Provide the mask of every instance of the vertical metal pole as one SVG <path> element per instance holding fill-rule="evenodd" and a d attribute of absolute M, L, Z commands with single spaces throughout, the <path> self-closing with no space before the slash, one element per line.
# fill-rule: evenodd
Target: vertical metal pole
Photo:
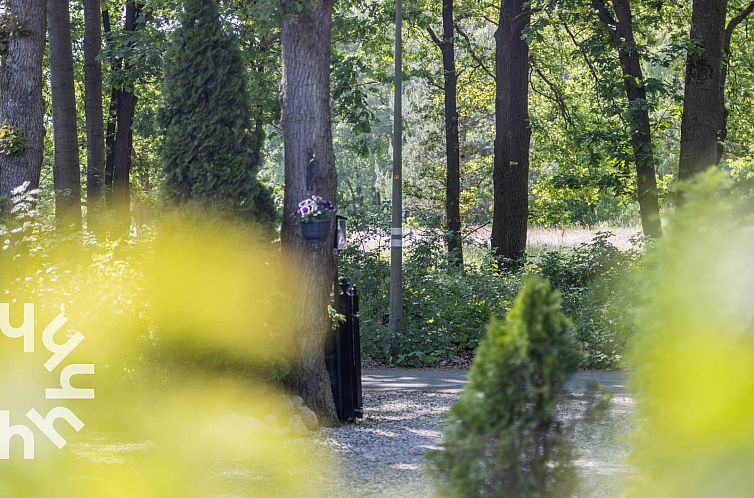
<path fill-rule="evenodd" d="M 393 162 L 392 204 L 391 243 L 391 269 L 390 302 L 391 353 L 394 353 L 395 341 L 402 328 L 402 186 L 402 4 L 401 0 L 396 0 L 395 53 L 395 80 L 394 113 Z"/>

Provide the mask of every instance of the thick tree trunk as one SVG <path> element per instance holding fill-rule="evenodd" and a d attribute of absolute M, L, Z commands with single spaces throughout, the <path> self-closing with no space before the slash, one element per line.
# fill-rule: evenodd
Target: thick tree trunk
<path fill-rule="evenodd" d="M 0 197 L 8 198 L 13 190 L 28 181 L 31 190 L 39 186 L 44 146 L 44 112 L 42 72 L 42 63 L 45 45 L 46 9 L 46 0 L 11 0 L 6 5 L 6 13 L 16 17 L 23 31 L 11 33 L 6 53 L 1 54 L 0 71 L 0 126 L 10 126 L 20 132 L 23 150 L 8 154 L 0 152 Z"/>
<path fill-rule="evenodd" d="M 509 126 L 511 141 L 510 165 L 506 172 L 509 178 L 510 192 L 504 198 L 506 209 L 506 226 L 509 227 L 506 238 L 507 254 L 503 256 L 518 263 L 525 254 L 529 213 L 528 204 L 529 156 L 530 152 L 531 130 L 528 105 L 529 95 L 529 45 L 523 38 L 531 20 L 531 12 L 528 0 L 517 0 L 512 2 L 511 11 L 512 24 L 511 45 L 511 112 Z"/>
<path fill-rule="evenodd" d="M 494 208 L 491 246 L 504 268 L 513 268 L 519 266 L 525 254 L 528 222 L 528 192 L 529 156 L 531 132 L 528 108 L 529 55 L 528 43 L 523 39 L 525 29 L 529 26 L 532 14 L 525 0 L 501 0 L 498 29 L 495 35 L 496 43 L 496 131 L 493 179 L 494 183 Z"/>
<path fill-rule="evenodd" d="M 84 42 L 84 73 L 85 95 L 85 108 L 87 143 L 87 218 L 89 229 L 95 228 L 97 222 L 98 210 L 102 201 L 104 181 L 105 155 L 105 143 L 104 132 L 102 70 L 101 65 L 97 58 L 100 52 L 102 44 L 102 32 L 100 22 L 100 13 L 101 9 L 100 0 L 84 0 L 84 21 L 85 25 Z"/>
<path fill-rule="evenodd" d="M 629 119 L 631 139 L 634 155 L 637 180 L 637 193 L 644 236 L 659 238 L 662 234 L 662 227 L 660 217 L 656 178 L 654 153 L 652 141 L 644 78 L 634 36 L 630 0 L 612 0 L 616 18 L 611 15 L 604 0 L 592 0 L 592 4 L 618 52 L 623 74 L 624 85 L 629 105 Z"/>
<path fill-rule="evenodd" d="M 74 83 L 72 47 L 70 28 L 70 15 L 67 1 L 47 0 L 48 27 L 50 48 L 50 61 L 54 150 L 53 173 L 55 193 L 56 219 L 58 227 L 73 228 L 81 228 L 81 189 L 76 102 Z"/>
<path fill-rule="evenodd" d="M 332 0 L 324 0 L 311 7 L 303 8 L 298 16 L 284 21 L 282 29 L 282 57 L 283 63 L 281 87 L 282 122 L 285 148 L 285 173 L 284 216 L 281 236 L 283 249 L 299 266 L 302 277 L 301 288 L 292 322 L 293 332 L 298 339 L 289 384 L 321 418 L 324 423 L 337 423 L 328 373 L 324 361 L 325 337 L 331 332 L 327 308 L 336 273 L 333 245 L 334 230 L 331 226 L 331 237 L 324 243 L 315 244 L 304 242 L 295 219 L 290 216 L 301 200 L 307 197 L 306 170 L 312 153 L 316 155 L 318 165 L 314 181 L 314 192 L 332 201 L 336 200 L 337 181 L 332 140 L 330 98 L 330 79 Z"/>
<path fill-rule="evenodd" d="M 690 50 L 687 58 L 684 99 L 684 108 L 682 116 L 679 173 L 679 180 L 688 180 L 697 173 L 718 165 L 718 131 L 724 111 L 719 95 L 722 82 L 722 60 L 727 4 L 728 0 L 693 0 L 691 31 L 690 35 L 692 42 L 698 44 L 698 49 Z"/>
<path fill-rule="evenodd" d="M 119 99 L 121 92 L 116 89 L 112 89 L 110 93 L 110 100 L 108 108 L 108 116 L 105 134 L 105 148 L 106 152 L 104 176 L 103 184 L 105 205 L 108 210 L 112 208 L 112 195 L 113 185 L 114 163 L 115 156 L 114 152 L 117 118 L 117 110 L 119 106 Z"/>
<path fill-rule="evenodd" d="M 442 53 L 444 81 L 444 101 L 446 156 L 446 240 L 450 264 L 457 267 L 463 267 L 463 256 L 461 226 L 460 203 L 461 190 L 460 179 L 459 117 L 457 107 L 457 78 L 454 37 L 455 33 L 454 8 L 454 0 L 443 0 L 442 20 L 443 26 L 442 39 L 439 39 L 430 27 L 430 35 Z"/>

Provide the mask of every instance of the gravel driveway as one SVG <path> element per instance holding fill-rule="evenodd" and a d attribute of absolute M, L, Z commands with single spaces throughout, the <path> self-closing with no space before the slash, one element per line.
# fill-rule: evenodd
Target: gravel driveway
<path fill-rule="evenodd" d="M 364 375 L 364 402 L 365 418 L 357 423 L 335 428 L 321 429 L 317 439 L 341 458 L 339 496 L 432 497 L 433 487 L 423 468 L 424 452 L 439 447 L 441 440 L 441 416 L 457 398 L 465 382 L 467 371 L 397 370 L 365 370 Z M 628 469 L 622 462 L 628 451 L 625 437 L 631 430 L 630 420 L 632 401 L 625 388 L 626 374 L 611 372 L 583 372 L 573 376 L 566 386 L 566 393 L 558 410 L 558 417 L 568 425 L 571 436 L 580 454 L 577 461 L 582 489 L 578 496 L 615 496 Z M 613 395 L 606 417 L 598 421 L 586 423 L 581 418 L 587 385 L 596 381 Z"/>

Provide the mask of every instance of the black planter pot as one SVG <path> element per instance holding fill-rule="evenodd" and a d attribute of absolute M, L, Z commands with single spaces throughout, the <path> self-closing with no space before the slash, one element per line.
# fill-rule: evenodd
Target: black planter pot
<path fill-rule="evenodd" d="M 303 237 L 307 242 L 323 242 L 327 240 L 330 233 L 331 219 L 315 219 L 310 221 L 300 223 Z"/>

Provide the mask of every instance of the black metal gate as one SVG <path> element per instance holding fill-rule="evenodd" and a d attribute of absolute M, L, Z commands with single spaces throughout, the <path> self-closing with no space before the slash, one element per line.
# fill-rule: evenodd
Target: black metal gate
<path fill-rule="evenodd" d="M 336 287 L 335 305 L 337 313 L 346 318 L 339 322 L 336 329 L 330 337 L 326 345 L 325 359 L 330 378 L 333 395 L 338 417 L 341 422 L 352 421 L 356 418 L 363 418 L 361 371 L 361 356 L 358 289 L 345 278 L 341 278 Z"/>

